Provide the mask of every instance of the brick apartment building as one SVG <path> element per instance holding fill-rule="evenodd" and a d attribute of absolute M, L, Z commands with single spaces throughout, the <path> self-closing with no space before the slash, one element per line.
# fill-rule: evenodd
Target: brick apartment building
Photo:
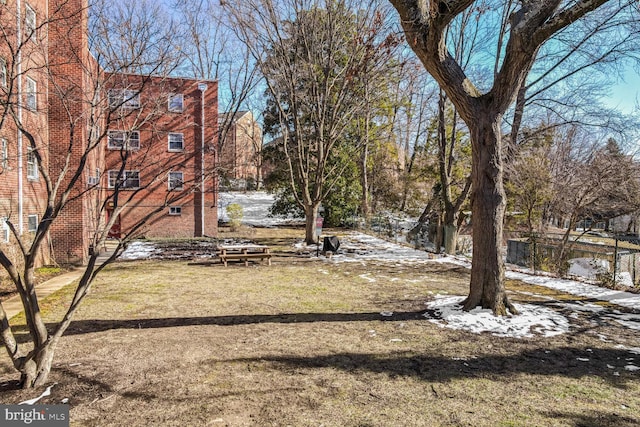
<path fill-rule="evenodd" d="M 111 233 L 113 237 L 119 237 L 121 230 L 128 229 L 154 210 L 164 209 L 164 213 L 154 216 L 153 221 L 144 227 L 144 236 L 149 237 L 190 237 L 213 236 L 217 235 L 217 180 L 213 172 L 216 159 L 217 85 L 213 82 L 205 82 L 187 79 L 130 75 L 119 75 L 111 78 L 108 93 L 112 106 L 123 100 L 124 104 L 120 108 L 126 110 L 136 109 L 135 114 L 123 114 L 122 118 L 111 122 L 108 129 L 105 159 L 105 183 L 108 191 L 112 191 L 120 178 L 122 196 L 127 197 L 126 191 L 137 191 L 129 209 L 119 215 Z M 121 171 L 123 150 L 129 155 L 125 169 Z M 195 191 L 180 194 L 186 188 L 193 188 Z"/>
<path fill-rule="evenodd" d="M 262 183 L 261 164 L 262 130 L 250 111 L 239 111 L 235 113 L 221 113 L 218 119 L 219 127 L 228 129 L 225 136 L 220 153 L 220 174 L 230 188 L 237 189 L 245 189 L 249 186 Z"/>
<path fill-rule="evenodd" d="M 0 111 L 4 119 L 0 125 L 0 245 L 13 245 L 15 241 L 7 222 L 13 224 L 18 234 L 27 238 L 34 232 L 47 207 L 47 183 L 37 166 L 44 168 L 54 184 L 65 166 L 74 171 L 81 163 L 83 174 L 69 195 L 69 201 L 58 215 L 43 246 L 40 262 L 79 263 L 86 261 L 92 235 L 126 199 L 129 206 L 117 210 L 116 224 L 111 231 L 113 237 L 119 237 L 143 217 L 154 210 L 159 213 L 140 230 L 140 234 L 151 237 L 174 237 L 213 236 L 217 234 L 216 181 L 217 119 L 217 82 L 178 78 L 105 73 L 89 51 L 87 36 L 88 0 L 9 0 L 0 2 L 0 19 L 5 35 L 0 44 Z M 106 206 L 106 215 L 101 214 L 100 206 Z M 15 125 L 22 122 L 22 131 Z M 69 175 L 61 183 L 69 182 Z"/>

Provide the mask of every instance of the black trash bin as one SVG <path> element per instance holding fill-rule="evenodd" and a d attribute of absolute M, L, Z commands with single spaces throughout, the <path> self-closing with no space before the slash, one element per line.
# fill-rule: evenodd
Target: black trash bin
<path fill-rule="evenodd" d="M 322 250 L 324 253 L 329 252 L 336 253 L 336 252 L 340 246 L 340 244 L 339 239 L 335 236 L 326 236 L 328 237 L 324 237 L 323 245 L 323 249 Z"/>

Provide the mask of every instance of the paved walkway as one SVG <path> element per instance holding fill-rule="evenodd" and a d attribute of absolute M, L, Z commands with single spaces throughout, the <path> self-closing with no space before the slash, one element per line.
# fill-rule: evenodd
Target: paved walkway
<path fill-rule="evenodd" d="M 39 301 L 41 301 L 46 297 L 65 286 L 66 286 L 80 279 L 81 276 L 84 271 L 84 268 L 76 268 L 76 269 L 55 277 L 47 281 L 40 284 L 36 287 Z M 4 309 L 9 319 L 17 315 L 23 311 L 22 303 L 19 295 L 17 294 L 2 303 Z M 111 254 L 115 247 L 112 242 L 108 242 L 106 246 L 106 251 L 101 254 L 100 255 L 97 260 L 97 264 L 103 263 Z"/>

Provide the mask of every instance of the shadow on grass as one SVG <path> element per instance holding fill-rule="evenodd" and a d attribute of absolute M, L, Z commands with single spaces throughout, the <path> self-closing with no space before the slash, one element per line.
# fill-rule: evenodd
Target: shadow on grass
<path fill-rule="evenodd" d="M 638 374 L 625 372 L 624 363 L 630 352 L 616 349 L 594 349 L 588 352 L 584 348 L 564 347 L 550 350 L 534 349 L 507 355 L 487 355 L 469 358 L 465 360 L 438 355 L 417 355 L 413 353 L 390 353 L 378 354 L 356 353 L 340 353 L 325 355 L 304 357 L 296 356 L 265 356 L 257 358 L 239 358 L 226 360 L 233 363 L 273 363 L 276 369 L 321 369 L 328 368 L 337 369 L 352 373 L 363 371 L 384 374 L 394 377 L 413 377 L 424 381 L 437 383 L 462 378 L 480 378 L 509 376 L 515 374 L 524 374 L 548 376 L 557 375 L 570 378 L 579 378 L 587 376 L 599 376 L 615 387 L 626 389 L 628 381 L 635 381 Z M 607 365 L 615 367 L 611 369 Z"/>
<path fill-rule="evenodd" d="M 346 353 L 305 357 L 284 356 L 262 357 L 255 359 L 244 359 L 240 361 L 267 361 L 302 368 L 335 368 L 350 371 L 363 370 L 395 376 L 411 376 L 427 381 L 441 381 L 464 377 L 478 377 L 519 373 L 526 373 L 534 375 L 557 375 L 574 378 L 586 376 L 598 376 L 618 387 L 624 387 L 627 379 L 638 377 L 636 372 L 625 371 L 626 360 L 632 355 L 626 349 L 588 349 L 577 347 L 548 348 L 540 348 L 525 350 L 519 353 L 504 355 L 485 355 L 464 360 L 454 360 L 450 357 L 426 355 L 416 355 L 412 353 L 377 354 L 356 354 Z M 397 321 L 424 320 L 424 310 L 395 313 L 387 317 L 378 312 L 356 313 L 309 313 L 198 317 L 128 320 L 86 320 L 73 322 L 66 335 L 90 333 L 118 329 L 141 329 L 204 325 L 226 326 L 271 323 L 349 322 L 364 321 Z"/>
<path fill-rule="evenodd" d="M 425 310 L 406 312 L 395 312 L 391 315 L 386 316 L 378 312 L 356 313 L 303 313 L 260 315 L 242 315 L 195 317 L 165 318 L 125 320 L 87 320 L 73 321 L 64 335 L 72 335 L 99 332 L 118 329 L 142 329 L 208 325 L 227 326 L 272 323 L 288 324 L 293 323 L 340 322 L 375 321 L 403 321 L 424 319 Z"/>
<path fill-rule="evenodd" d="M 407 312 L 394 312 L 390 315 L 386 316 L 379 312 L 359 313 L 302 313 L 263 315 L 241 315 L 165 318 L 118 320 L 84 320 L 72 321 L 69 327 L 65 332 L 65 336 L 125 329 L 149 329 L 194 326 L 205 326 L 209 325 L 228 326 L 274 323 L 286 324 L 297 323 L 337 322 L 374 321 L 397 321 L 424 320 L 425 310 Z M 29 341 L 28 328 L 24 325 L 18 325 L 13 327 L 16 340 L 20 345 Z M 58 324 L 47 324 L 48 331 L 52 332 Z"/>

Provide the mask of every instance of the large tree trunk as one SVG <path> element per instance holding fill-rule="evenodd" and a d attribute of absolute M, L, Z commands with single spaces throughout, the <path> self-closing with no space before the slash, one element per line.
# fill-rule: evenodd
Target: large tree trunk
<path fill-rule="evenodd" d="M 43 386 L 46 382 L 49 376 L 57 340 L 49 340 L 34 353 L 32 353 L 27 357 L 21 370 L 21 384 L 23 388 L 33 388 Z"/>
<path fill-rule="evenodd" d="M 472 213 L 473 235 L 473 251 L 470 293 L 464 303 L 464 310 L 470 310 L 479 306 L 491 310 L 497 315 L 506 315 L 508 310 L 515 314 L 516 310 L 509 302 L 505 292 L 504 279 L 505 264 L 502 255 L 503 224 L 506 202 L 506 196 L 503 184 L 503 169 L 501 135 L 500 130 L 501 115 L 482 110 L 477 116 L 477 120 L 471 131 L 473 156 L 472 177 Z"/>

